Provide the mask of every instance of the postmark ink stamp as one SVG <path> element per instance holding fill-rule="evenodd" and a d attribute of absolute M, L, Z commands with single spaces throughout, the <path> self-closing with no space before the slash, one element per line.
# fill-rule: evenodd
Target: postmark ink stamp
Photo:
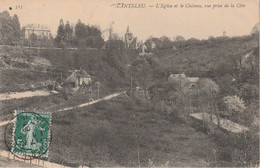
<path fill-rule="evenodd" d="M 16 114 L 15 120 L 13 134 L 12 153 L 20 155 L 23 155 L 37 157 L 47 157 L 48 155 L 48 150 L 50 141 L 50 137 L 51 113 L 44 113 L 40 112 L 40 113 L 31 112 L 15 111 L 15 116 Z"/>

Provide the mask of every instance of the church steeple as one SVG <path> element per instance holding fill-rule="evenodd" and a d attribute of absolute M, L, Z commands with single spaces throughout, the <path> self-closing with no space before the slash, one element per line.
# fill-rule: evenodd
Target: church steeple
<path fill-rule="evenodd" d="M 128 24 L 127 29 L 125 35 L 125 45 L 128 47 L 133 46 L 131 47 L 136 46 L 136 37 L 133 37 L 133 35 L 130 31 L 129 29 L 129 25 Z"/>

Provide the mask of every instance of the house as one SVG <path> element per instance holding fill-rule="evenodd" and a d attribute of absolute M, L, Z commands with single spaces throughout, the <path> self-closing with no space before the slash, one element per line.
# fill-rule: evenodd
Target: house
<path fill-rule="evenodd" d="M 141 53 L 140 51 L 139 56 L 143 56 L 146 55 L 147 46 L 146 45 L 142 43 L 140 47 L 141 49 Z"/>
<path fill-rule="evenodd" d="M 186 79 L 191 83 L 196 83 L 199 79 L 199 77 L 187 77 Z"/>
<path fill-rule="evenodd" d="M 143 99 L 150 99 L 150 96 L 148 90 L 140 87 L 136 87 L 134 93 L 135 96 Z"/>
<path fill-rule="evenodd" d="M 168 81 L 170 82 L 177 81 L 184 81 L 188 82 L 188 85 L 186 85 L 190 87 L 194 86 L 194 85 L 199 79 L 199 77 L 185 77 L 187 76 L 183 73 L 179 74 L 172 74 L 168 77 Z"/>
<path fill-rule="evenodd" d="M 186 78 L 186 75 L 183 73 L 179 74 L 171 74 L 168 78 L 169 83 L 170 82 L 175 80 L 178 79 L 182 78 Z"/>
<path fill-rule="evenodd" d="M 177 49 L 177 48 L 174 44 L 172 47 L 172 50 L 176 51 Z"/>
<path fill-rule="evenodd" d="M 49 39 L 51 35 L 50 30 L 51 29 L 46 26 L 38 24 L 39 25 L 35 24 L 28 24 L 24 26 L 24 29 L 25 39 L 29 39 L 32 34 L 38 35 L 36 36 L 40 38 L 45 38 Z"/>
<path fill-rule="evenodd" d="M 70 76 L 66 79 L 66 83 L 71 84 L 72 84 L 72 86 L 76 88 L 83 85 L 83 86 L 86 85 L 90 84 L 91 80 L 91 76 L 84 70 L 74 70 Z"/>

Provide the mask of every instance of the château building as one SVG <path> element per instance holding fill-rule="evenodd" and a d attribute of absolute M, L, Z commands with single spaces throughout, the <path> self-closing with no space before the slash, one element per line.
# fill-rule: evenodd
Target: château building
<path fill-rule="evenodd" d="M 24 29 L 25 39 L 29 39 L 32 34 L 36 34 L 38 38 L 39 37 L 41 38 L 45 38 L 49 39 L 50 37 L 50 28 L 49 28 L 46 26 L 38 24 L 39 25 L 33 24 L 28 24 L 26 25 L 25 25 Z"/>

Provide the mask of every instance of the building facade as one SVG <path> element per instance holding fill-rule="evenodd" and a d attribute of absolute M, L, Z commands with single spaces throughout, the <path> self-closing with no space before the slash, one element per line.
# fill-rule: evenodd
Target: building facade
<path fill-rule="evenodd" d="M 32 34 L 38 35 L 36 36 L 40 38 L 45 38 L 49 39 L 50 37 L 50 28 L 46 27 L 48 26 L 41 25 L 37 24 L 39 25 L 33 24 L 27 24 L 27 26 L 26 24 L 24 28 L 25 34 L 24 32 L 25 36 L 25 39 L 29 39 Z"/>
<path fill-rule="evenodd" d="M 74 70 L 70 76 L 66 79 L 66 82 L 72 84 L 73 87 L 78 88 L 78 87 L 84 85 L 82 86 L 87 85 L 91 83 L 91 76 L 84 70 Z"/>

